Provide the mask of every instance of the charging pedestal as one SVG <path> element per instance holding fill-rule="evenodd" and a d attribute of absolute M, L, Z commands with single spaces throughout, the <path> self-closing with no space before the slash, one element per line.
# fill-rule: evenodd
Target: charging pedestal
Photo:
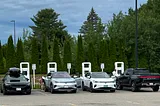
<path fill-rule="evenodd" d="M 101 68 L 103 73 L 104 67 L 104 63 L 101 63 Z"/>
<path fill-rule="evenodd" d="M 30 82 L 30 69 L 29 62 L 21 62 L 20 65 L 20 71 L 25 77 L 29 79 L 28 82 Z"/>
<path fill-rule="evenodd" d="M 89 62 L 83 62 L 82 65 L 82 77 L 85 77 L 85 73 L 87 72 L 91 72 L 91 63 Z"/>
<path fill-rule="evenodd" d="M 124 73 L 124 62 L 115 62 L 115 76 L 119 76 Z"/>
<path fill-rule="evenodd" d="M 67 63 L 68 74 L 69 73 L 70 75 L 71 63 Z"/>
<path fill-rule="evenodd" d="M 47 67 L 47 74 L 50 72 L 57 72 L 57 63 L 55 62 L 48 62 Z"/>

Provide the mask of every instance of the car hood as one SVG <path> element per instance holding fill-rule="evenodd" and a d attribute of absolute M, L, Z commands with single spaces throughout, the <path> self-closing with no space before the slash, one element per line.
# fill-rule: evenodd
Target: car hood
<path fill-rule="evenodd" d="M 112 78 L 91 78 L 91 80 L 98 81 L 114 81 L 114 79 Z"/>
<path fill-rule="evenodd" d="M 76 80 L 72 78 L 71 78 L 52 78 L 53 81 L 62 82 L 71 82 Z"/>

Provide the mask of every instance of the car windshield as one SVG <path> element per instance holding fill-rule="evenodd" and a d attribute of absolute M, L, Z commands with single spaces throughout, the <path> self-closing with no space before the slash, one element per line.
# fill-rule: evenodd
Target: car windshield
<path fill-rule="evenodd" d="M 66 72 L 56 72 L 52 74 L 52 77 L 55 78 L 71 78 L 71 76 Z"/>
<path fill-rule="evenodd" d="M 24 75 L 21 74 L 18 76 L 9 75 L 9 79 L 12 80 L 18 80 L 23 81 L 27 81 L 27 80 Z"/>
<path fill-rule="evenodd" d="M 107 73 L 103 72 L 94 72 L 91 74 L 91 78 L 109 78 L 110 77 Z"/>

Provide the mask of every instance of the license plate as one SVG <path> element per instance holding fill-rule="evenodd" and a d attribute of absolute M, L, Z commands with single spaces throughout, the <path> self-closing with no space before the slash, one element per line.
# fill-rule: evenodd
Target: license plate
<path fill-rule="evenodd" d="M 149 83 L 149 85 L 153 85 L 153 83 Z"/>
<path fill-rule="evenodd" d="M 21 88 L 16 88 L 16 91 L 21 91 Z"/>
<path fill-rule="evenodd" d="M 104 87 L 108 87 L 108 85 L 104 85 Z"/>
<path fill-rule="evenodd" d="M 68 88 L 69 87 L 65 85 L 64 88 Z"/>

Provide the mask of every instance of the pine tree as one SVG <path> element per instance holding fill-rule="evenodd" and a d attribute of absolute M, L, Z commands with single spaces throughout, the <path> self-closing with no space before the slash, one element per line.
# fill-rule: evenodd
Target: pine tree
<path fill-rule="evenodd" d="M 11 67 L 15 67 L 16 65 L 15 59 L 16 61 L 15 54 L 15 48 L 14 48 L 12 36 L 11 35 L 8 39 L 7 47 L 6 60 L 6 68 L 9 69 Z"/>
<path fill-rule="evenodd" d="M 47 37 L 43 36 L 42 48 L 41 51 L 42 49 L 41 62 L 41 73 L 44 73 L 42 74 L 46 73 L 48 60 L 48 52 L 47 45 L 46 38 Z"/>
<path fill-rule="evenodd" d="M 63 63 L 63 69 L 66 70 L 67 68 L 67 63 L 72 63 L 72 55 L 71 51 L 70 42 L 67 40 L 66 39 L 64 46 L 64 50 Z"/>
<path fill-rule="evenodd" d="M 36 73 L 40 73 L 39 66 L 39 54 L 38 47 L 37 40 L 34 36 L 32 39 L 31 55 L 31 62 L 32 64 L 36 64 Z"/>
<path fill-rule="evenodd" d="M 17 47 L 16 56 L 16 66 L 19 67 L 21 61 L 22 63 L 24 60 L 24 54 L 22 40 L 20 39 L 18 39 Z"/>
<path fill-rule="evenodd" d="M 88 61 L 91 62 L 91 68 L 93 72 L 96 71 L 96 72 L 100 70 L 100 67 L 98 66 L 96 53 L 95 54 L 95 50 L 92 43 L 90 43 L 88 49 Z"/>
<path fill-rule="evenodd" d="M 82 39 L 81 34 L 80 36 L 78 36 L 77 50 L 76 64 L 76 70 L 80 73 L 82 73 L 82 62 L 84 62 L 84 53 Z"/>
<path fill-rule="evenodd" d="M 3 56 L 2 52 L 1 41 L 0 42 L 0 74 L 4 74 L 5 73 L 3 60 Z"/>
<path fill-rule="evenodd" d="M 57 44 L 59 44 L 57 40 L 58 39 L 54 39 L 54 43 L 53 52 L 53 61 L 57 63 L 58 70 L 62 70 L 62 65 L 59 51 L 59 45 Z"/>

